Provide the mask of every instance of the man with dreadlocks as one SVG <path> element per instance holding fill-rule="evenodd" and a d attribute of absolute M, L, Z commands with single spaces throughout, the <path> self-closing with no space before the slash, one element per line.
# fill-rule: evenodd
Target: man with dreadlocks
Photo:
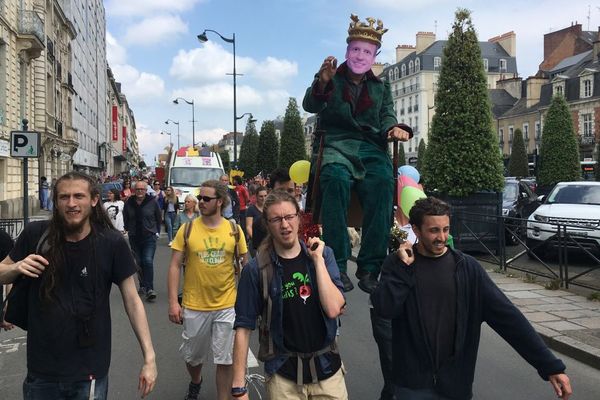
<path fill-rule="evenodd" d="M 139 377 L 138 388 L 142 397 L 150 393 L 155 385 L 157 371 L 154 351 L 144 307 L 137 293 L 133 277 L 137 269 L 130 250 L 122 235 L 115 229 L 101 204 L 99 189 L 92 178 L 82 173 L 71 172 L 58 179 L 52 194 L 55 207 L 50 221 L 33 222 L 27 225 L 10 254 L 0 263 L 0 284 L 12 283 L 21 278 L 27 280 L 28 300 L 27 374 L 23 386 L 24 400 L 43 399 L 106 399 L 108 390 L 108 372 L 111 350 L 110 290 L 114 282 L 120 289 L 125 309 L 142 350 L 144 361 Z"/>

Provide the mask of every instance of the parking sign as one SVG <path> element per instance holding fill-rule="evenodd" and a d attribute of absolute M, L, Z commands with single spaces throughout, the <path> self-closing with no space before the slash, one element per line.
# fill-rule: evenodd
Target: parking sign
<path fill-rule="evenodd" d="M 10 153 L 11 157 L 28 158 L 39 158 L 40 138 L 40 133 L 33 131 L 11 131 L 10 144 Z"/>

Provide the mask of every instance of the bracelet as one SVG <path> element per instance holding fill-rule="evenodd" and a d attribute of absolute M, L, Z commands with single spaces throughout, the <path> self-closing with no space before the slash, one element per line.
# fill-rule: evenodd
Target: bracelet
<path fill-rule="evenodd" d="M 231 391 L 231 395 L 234 397 L 241 397 L 248 393 L 247 387 L 232 387 Z"/>

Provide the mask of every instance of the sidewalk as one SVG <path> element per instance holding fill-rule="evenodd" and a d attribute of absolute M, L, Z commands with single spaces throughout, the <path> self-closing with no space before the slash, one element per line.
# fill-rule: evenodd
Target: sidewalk
<path fill-rule="evenodd" d="M 479 261 L 492 279 L 507 296 L 523 313 L 550 348 L 595 368 L 600 370 L 600 301 L 591 301 L 586 298 L 564 290 L 547 290 L 541 284 L 523 282 L 521 278 L 508 276 L 493 271 L 498 267 L 493 264 Z M 354 248 L 352 254 L 351 260 L 355 262 L 359 248 Z"/>

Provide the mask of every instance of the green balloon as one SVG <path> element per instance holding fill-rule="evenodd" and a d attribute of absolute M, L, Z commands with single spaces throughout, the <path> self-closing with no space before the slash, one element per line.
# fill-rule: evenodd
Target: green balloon
<path fill-rule="evenodd" d="M 407 186 L 402 189 L 401 196 L 401 208 L 403 213 L 408 217 L 411 209 L 417 200 L 427 197 L 425 193 L 421 190 L 414 187 Z"/>

